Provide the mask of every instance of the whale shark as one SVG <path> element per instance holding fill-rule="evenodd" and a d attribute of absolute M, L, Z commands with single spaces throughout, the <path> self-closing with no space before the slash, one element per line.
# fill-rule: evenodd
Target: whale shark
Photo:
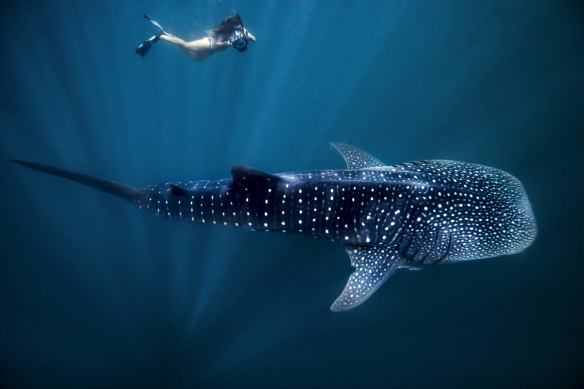
<path fill-rule="evenodd" d="M 521 252 L 533 242 L 537 234 L 536 221 L 524 187 L 518 179 L 505 171 L 477 164 L 444 160 L 419 160 L 389 166 L 356 147 L 341 142 L 330 142 L 346 161 L 346 169 L 320 170 L 272 174 L 244 166 L 233 166 L 230 179 L 162 183 L 140 189 L 119 183 L 56 167 L 20 160 L 11 160 L 28 168 L 74 181 L 125 199 L 144 211 L 166 219 L 263 231 L 294 233 L 337 242 L 344 246 L 354 269 L 344 289 L 329 309 L 335 312 L 350 310 L 364 302 L 399 268 L 418 269 L 431 265 L 443 264 L 502 256 Z"/>

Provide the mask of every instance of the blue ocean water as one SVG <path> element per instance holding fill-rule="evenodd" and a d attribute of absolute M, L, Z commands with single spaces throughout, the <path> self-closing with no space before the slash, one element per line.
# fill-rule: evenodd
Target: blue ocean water
<path fill-rule="evenodd" d="M 577 387 L 584 382 L 584 268 L 580 244 L 584 214 L 583 146 L 584 112 L 584 8 L 576 1 L 267 1 L 37 1 L 8 2 L 1 15 L 0 118 L 0 379 L 4 387 L 303 387 L 380 385 L 397 387 Z M 330 313 L 329 306 L 343 288 L 352 269 L 342 246 L 299 236 L 275 235 L 170 222 L 146 216 L 119 199 L 11 164 L 9 158 L 27 159 L 81 171 L 138 186 L 174 180 L 228 178 L 232 165 L 245 165 L 272 172 L 344 167 L 341 159 L 328 144 L 331 139 L 356 145 L 389 164 L 418 159 L 454 159 L 502 168 L 520 178 L 529 194 L 540 229 L 536 243 L 520 255 L 395 274 L 366 304 L 346 313 Z M 195 39 L 237 9 L 257 41 L 243 54 L 230 49 L 201 62 L 191 62 L 179 49 L 160 41 L 144 59 L 132 50 L 155 31 L 141 16 L 149 12 L 170 32 L 186 39 Z"/>

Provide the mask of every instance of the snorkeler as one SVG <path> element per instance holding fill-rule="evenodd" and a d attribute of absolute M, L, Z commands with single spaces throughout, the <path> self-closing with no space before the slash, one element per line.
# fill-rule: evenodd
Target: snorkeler
<path fill-rule="evenodd" d="M 149 51 L 154 43 L 162 39 L 176 45 L 195 62 L 206 58 L 217 52 L 233 47 L 240 52 L 247 51 L 248 40 L 256 41 L 255 36 L 250 33 L 244 26 L 240 16 L 237 14 L 227 17 L 219 26 L 207 31 L 208 36 L 203 38 L 187 42 L 164 31 L 160 24 L 148 15 L 143 16 L 160 30 L 157 34 L 146 40 L 135 49 L 136 53 L 144 57 Z"/>

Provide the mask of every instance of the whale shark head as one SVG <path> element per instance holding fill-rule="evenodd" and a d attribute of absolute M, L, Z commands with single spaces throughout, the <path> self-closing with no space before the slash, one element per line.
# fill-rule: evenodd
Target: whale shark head
<path fill-rule="evenodd" d="M 537 235 L 537 225 L 531 204 L 524 188 L 520 181 L 515 177 L 508 173 L 499 170 L 503 178 L 500 183 L 500 201 L 506 203 L 507 207 L 506 218 L 507 216 L 507 228 L 502 230 L 500 238 L 508 243 L 506 254 L 515 254 L 522 251 L 532 244 Z"/>

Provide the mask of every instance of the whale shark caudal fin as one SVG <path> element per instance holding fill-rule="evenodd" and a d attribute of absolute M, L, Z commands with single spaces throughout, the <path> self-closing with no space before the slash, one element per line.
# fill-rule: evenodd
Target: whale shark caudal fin
<path fill-rule="evenodd" d="M 62 177 L 75 182 L 83 184 L 124 199 L 132 203 L 138 203 L 145 196 L 142 190 L 112 181 L 107 180 L 76 172 L 58 168 L 52 166 L 39 164 L 31 162 L 19 160 L 10 160 L 13 162 L 22 166 L 51 175 Z"/>
<path fill-rule="evenodd" d="M 330 308 L 333 312 L 345 311 L 356 307 L 368 299 L 405 261 L 396 250 L 388 247 L 372 246 L 347 246 L 346 249 L 355 270 L 351 275 L 342 293 L 335 301 Z"/>
<path fill-rule="evenodd" d="M 347 165 L 347 169 L 362 169 L 378 167 L 382 167 L 387 166 L 376 158 L 358 148 L 345 143 L 337 142 L 329 142 L 341 155 L 344 159 Z"/>

